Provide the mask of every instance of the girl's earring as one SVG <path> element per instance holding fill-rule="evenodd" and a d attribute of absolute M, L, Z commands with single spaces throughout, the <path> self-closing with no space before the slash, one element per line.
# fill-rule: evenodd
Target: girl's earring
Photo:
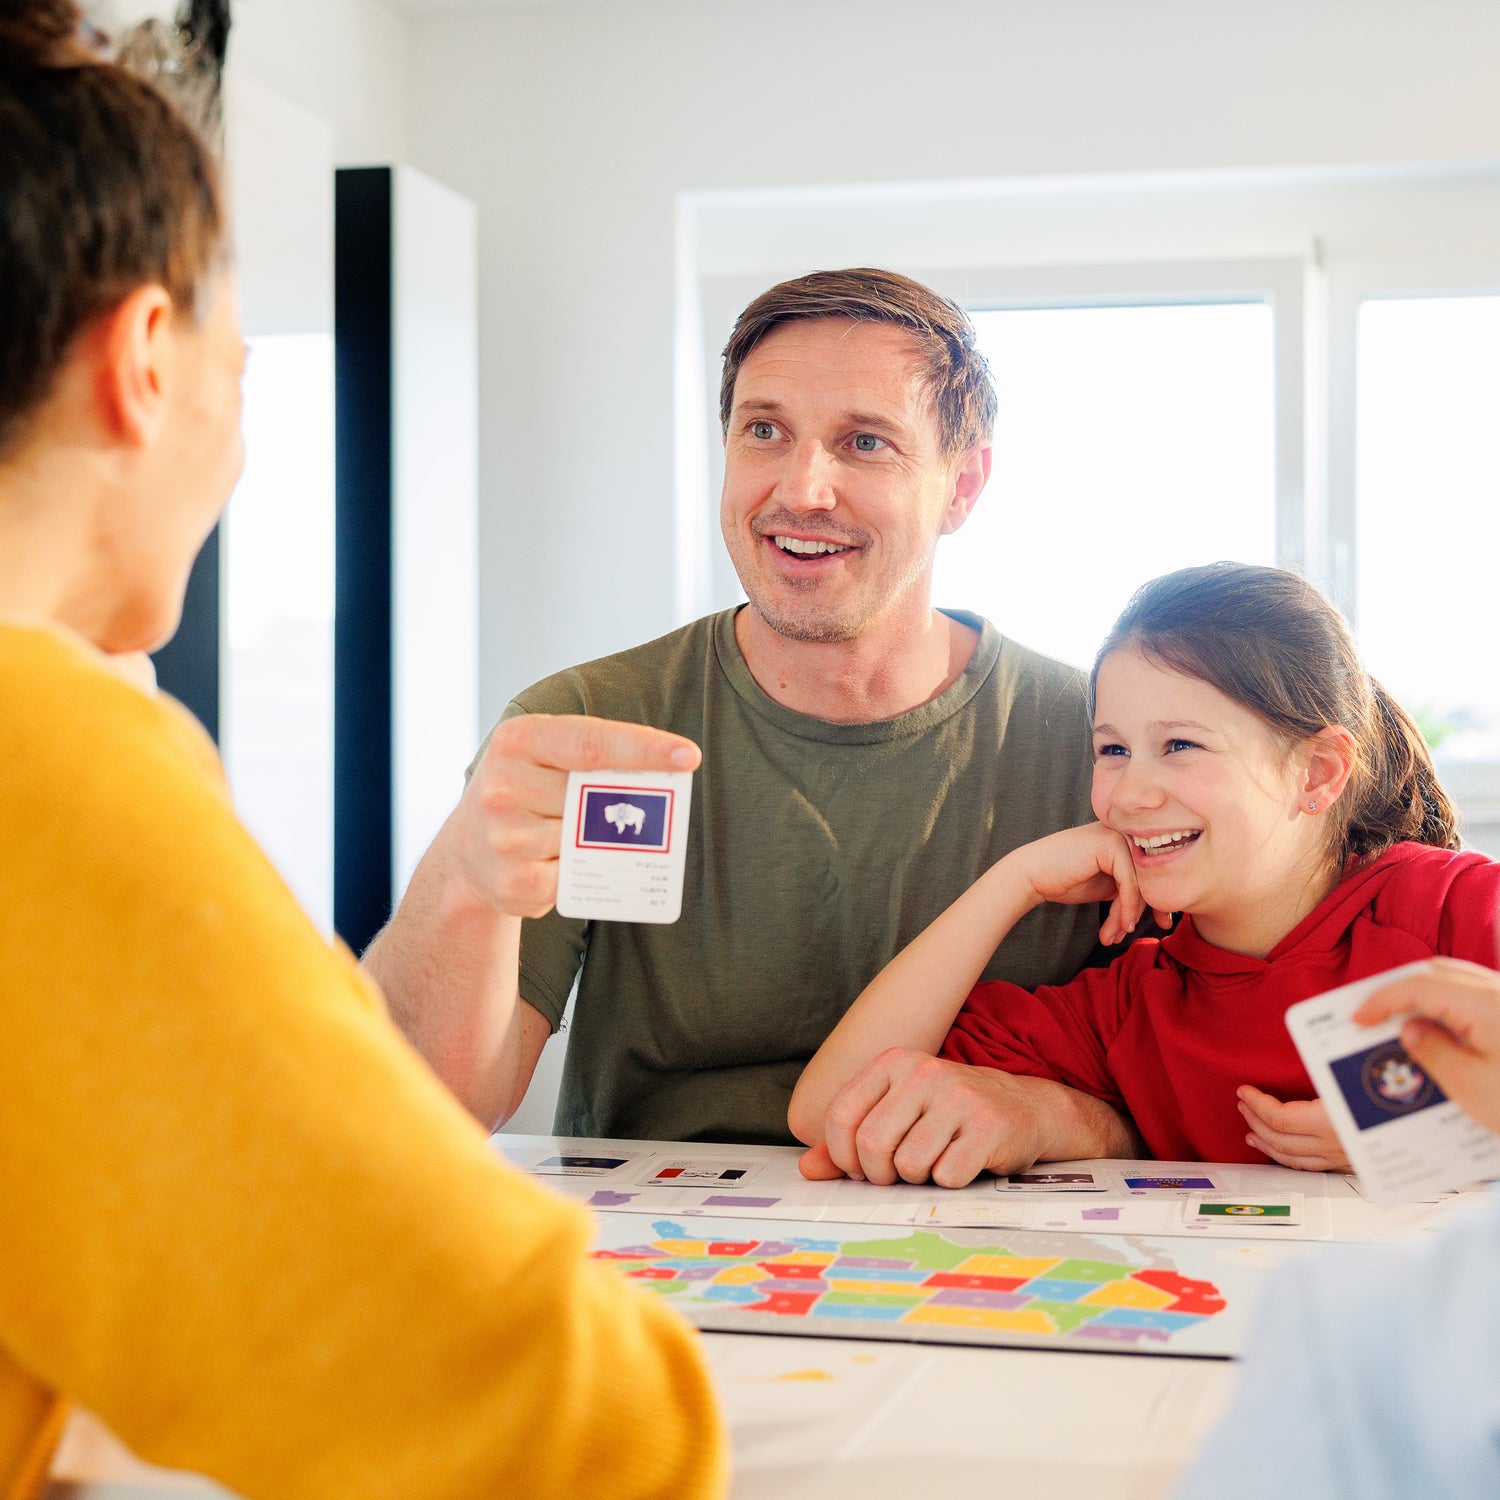
<path fill-rule="evenodd" d="M 1311 800 L 1308 805 L 1308 810 L 1311 812 L 1316 812 L 1318 805 L 1317 800 Z"/>

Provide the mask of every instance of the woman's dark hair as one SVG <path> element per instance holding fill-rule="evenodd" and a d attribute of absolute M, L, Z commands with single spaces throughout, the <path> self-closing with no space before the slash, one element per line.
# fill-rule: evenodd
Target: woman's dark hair
<path fill-rule="evenodd" d="M 1309 582 L 1282 569 L 1223 562 L 1177 571 L 1148 583 L 1135 593 L 1096 656 L 1090 683 L 1090 713 L 1100 667 L 1110 654 L 1129 648 L 1169 669 L 1205 682 L 1260 718 L 1291 747 L 1334 725 L 1348 729 L 1356 745 L 1355 765 L 1348 786 L 1327 813 L 1332 852 L 1340 867 L 1351 857 L 1372 857 L 1404 839 L 1453 850 L 1461 847 L 1456 815 L 1436 776 L 1426 744 L 1412 719 L 1364 669 L 1345 619 Z"/>
<path fill-rule="evenodd" d="M 202 285 L 228 249 L 217 156 L 205 136 L 157 82 L 105 55 L 103 37 L 86 27 L 72 0 L 0 0 L 0 455 L 11 444 L 25 416 L 48 394 L 77 334 L 141 284 L 163 285 L 183 315 L 198 312 Z M 157 66 L 162 81 L 202 78 L 203 66 L 191 50 Z M 222 36 L 203 38 L 203 45 L 222 44 Z M 158 45 L 171 32 L 157 27 Z"/>

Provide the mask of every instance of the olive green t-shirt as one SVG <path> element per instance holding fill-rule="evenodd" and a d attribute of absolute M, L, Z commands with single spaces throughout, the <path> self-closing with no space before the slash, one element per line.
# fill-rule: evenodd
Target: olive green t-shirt
<path fill-rule="evenodd" d="M 673 925 L 590 922 L 550 915 L 523 925 L 519 993 L 557 1028 L 582 964 L 554 1127 L 562 1135 L 791 1143 L 785 1115 L 793 1087 L 808 1059 L 870 979 L 987 868 L 1012 848 L 1089 819 L 1090 754 L 1083 674 L 1006 639 L 979 617 L 949 612 L 982 634 L 965 673 L 938 698 L 892 720 L 835 724 L 781 707 L 757 685 L 737 645 L 732 609 L 628 651 L 556 674 L 518 695 L 504 713 L 583 713 L 663 727 L 694 739 L 704 753 L 693 787 L 681 918 Z M 1088 961 L 1097 943 L 1099 908 L 1041 906 L 1016 925 L 984 973 L 1030 986 L 1068 980 Z"/>

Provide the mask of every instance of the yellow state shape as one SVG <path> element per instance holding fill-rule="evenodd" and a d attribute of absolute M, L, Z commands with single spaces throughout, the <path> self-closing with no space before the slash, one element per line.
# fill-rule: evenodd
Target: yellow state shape
<path fill-rule="evenodd" d="M 759 1265 L 745 1264 L 735 1264 L 726 1267 L 718 1272 L 712 1279 L 716 1284 L 741 1285 L 755 1284 L 768 1280 L 767 1273 Z"/>
<path fill-rule="evenodd" d="M 1128 1307 L 1146 1309 L 1160 1309 L 1176 1301 L 1178 1295 L 1130 1278 L 1126 1278 L 1102 1284 L 1078 1299 L 1078 1303 L 1086 1305 Z"/>
<path fill-rule="evenodd" d="M 968 1327 L 1000 1329 L 1048 1335 L 1057 1334 L 1057 1327 L 1044 1312 L 1029 1310 L 1009 1310 L 929 1304 L 908 1312 L 901 1321 Z"/>
<path fill-rule="evenodd" d="M 764 1264 L 826 1266 L 837 1258 L 836 1253 L 803 1251 L 784 1254 L 764 1259 Z"/>
<path fill-rule="evenodd" d="M 665 1258 L 670 1256 L 703 1259 L 707 1254 L 707 1244 L 701 1240 L 664 1240 L 653 1241 L 650 1247 L 655 1255 Z"/>
<path fill-rule="evenodd" d="M 841 1280 L 835 1273 L 828 1276 L 828 1285 L 832 1291 L 847 1293 L 866 1293 L 890 1296 L 902 1296 L 920 1298 L 927 1295 L 929 1290 L 918 1283 L 903 1281 L 876 1281 L 851 1278 Z"/>
<path fill-rule="evenodd" d="M 1060 1257 L 1043 1258 L 995 1255 L 976 1255 L 970 1257 L 951 1270 L 951 1274 L 970 1275 L 982 1275 L 1029 1279 L 1043 1274 L 1060 1263 Z"/>

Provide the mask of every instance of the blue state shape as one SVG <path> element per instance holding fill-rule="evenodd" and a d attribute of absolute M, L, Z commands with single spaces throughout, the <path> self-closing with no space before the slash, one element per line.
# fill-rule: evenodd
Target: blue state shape
<path fill-rule="evenodd" d="M 1096 1283 L 1041 1277 L 1027 1282 L 1018 1290 L 1046 1301 L 1071 1302 L 1098 1288 Z"/>
<path fill-rule="evenodd" d="M 1175 1334 L 1185 1328 L 1204 1321 L 1204 1316 L 1149 1309 L 1116 1307 L 1110 1309 L 1094 1322 L 1094 1326 L 1116 1326 L 1154 1329 Z"/>

